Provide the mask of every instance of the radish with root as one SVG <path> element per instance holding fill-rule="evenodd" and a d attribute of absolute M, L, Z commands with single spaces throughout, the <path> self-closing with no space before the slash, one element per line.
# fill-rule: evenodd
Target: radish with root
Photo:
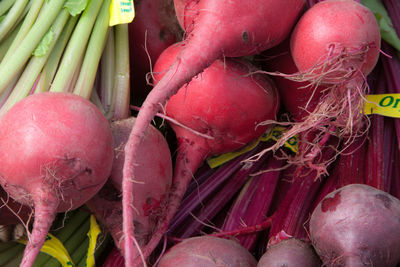
<path fill-rule="evenodd" d="M 143 249 L 143 253 L 146 257 L 152 251 L 166 231 L 170 222 L 178 207 L 189 183 L 198 167 L 210 156 L 225 153 L 240 148 L 262 135 L 270 126 L 256 127 L 260 122 L 275 119 L 279 106 L 279 98 L 274 83 L 263 74 L 248 75 L 254 70 L 253 66 L 238 60 L 226 59 L 216 61 L 202 73 L 185 86 L 167 102 L 165 109 L 167 117 L 176 122 L 171 124 L 178 141 L 178 152 L 175 165 L 172 189 L 169 195 L 169 201 L 163 216 L 159 221 L 158 227 L 148 244 Z M 159 81 L 174 61 L 180 50 L 180 43 L 170 47 L 162 53 L 155 65 L 154 72 L 155 82 Z M 139 173 L 140 165 L 137 165 L 135 172 Z M 128 150 L 126 150 L 125 157 L 127 156 Z"/>
<path fill-rule="evenodd" d="M 340 188 L 330 193 L 323 198 L 317 206 L 311 216 L 309 229 L 312 242 L 317 252 L 326 266 L 365 266 L 384 267 L 396 266 L 400 261 L 400 200 L 385 192 L 364 184 L 351 184 Z"/>
<path fill-rule="evenodd" d="M 12 107 L 7 113 L 0 118 L 0 180 L 1 184 L 11 197 L 22 204 L 34 207 L 34 220 L 32 232 L 28 236 L 28 243 L 25 250 L 21 266 L 25 267 L 33 265 L 34 261 L 42 246 L 57 212 L 64 212 L 75 209 L 83 204 L 100 190 L 110 175 L 113 157 L 113 142 L 109 123 L 97 107 L 85 98 L 69 93 L 51 93 L 47 92 L 31 95 L 25 98 Z"/>
<path fill-rule="evenodd" d="M 234 267 L 255 267 L 257 264 L 256 259 L 243 247 L 235 241 L 226 239 L 209 236 L 202 236 L 198 237 L 194 237 L 186 239 L 180 243 L 172 247 L 164 254 L 157 267 L 174 267 L 178 266 L 197 267 L 213 267 L 217 266 Z"/>
<path fill-rule="evenodd" d="M 137 161 L 140 167 L 138 177 L 132 185 L 132 187 L 135 211 L 133 220 L 135 227 L 135 237 L 141 247 L 145 245 L 148 241 L 156 227 L 160 215 L 166 207 L 168 195 L 171 189 L 172 177 L 172 163 L 171 154 L 167 142 L 161 132 L 151 125 L 146 131 L 145 139 L 140 148 L 141 156 Z M 120 196 L 122 189 L 122 171 L 124 159 L 124 147 L 135 121 L 134 116 L 126 119 L 115 121 L 111 123 L 111 128 L 114 141 L 114 159 L 110 179 L 110 183 L 104 188 L 94 197 L 88 201 L 87 205 L 110 232 L 114 240 L 116 246 L 124 253 L 122 229 L 122 200 Z"/>
<path fill-rule="evenodd" d="M 379 26 L 372 11 L 356 1 L 350 0 L 326 0 L 316 4 L 305 12 L 296 25 L 291 36 L 290 44 L 293 60 L 299 71 L 293 74 L 278 74 L 290 79 L 301 82 L 309 83 L 308 89 L 315 95 L 322 94 L 313 111 L 301 121 L 294 124 L 282 137 L 275 147 L 277 148 L 290 138 L 297 134 L 305 136 L 306 143 L 298 157 L 297 163 L 312 166 L 313 161 L 330 135 L 334 135 L 350 140 L 365 131 L 365 115 L 361 112 L 364 106 L 365 94 L 369 91 L 365 78 L 372 70 L 378 61 L 381 39 Z M 297 93 L 292 95 L 297 98 Z"/>
<path fill-rule="evenodd" d="M 287 37 L 305 4 L 305 0 L 251 0 L 247 1 L 229 0 L 220 1 L 212 0 L 203 0 L 199 1 L 186 1 L 186 4 L 195 3 L 196 16 L 193 17 L 193 22 L 185 28 L 186 38 L 180 45 L 179 54 L 163 77 L 149 94 L 143 104 L 131 133 L 130 138 L 126 146 L 127 155 L 125 159 L 123 185 L 123 198 L 124 216 L 129 217 L 124 220 L 124 234 L 126 238 L 126 251 L 132 251 L 131 243 L 134 233 L 131 219 L 133 211 L 130 206 L 132 202 L 129 189 L 130 180 L 135 180 L 135 159 L 139 157 L 138 150 L 145 131 L 162 105 L 184 85 L 216 60 L 225 56 L 233 57 L 253 55 L 276 45 Z M 132 257 L 131 255 L 127 257 L 127 265 Z M 253 10 L 256 12 L 243 12 L 243 10 Z"/>

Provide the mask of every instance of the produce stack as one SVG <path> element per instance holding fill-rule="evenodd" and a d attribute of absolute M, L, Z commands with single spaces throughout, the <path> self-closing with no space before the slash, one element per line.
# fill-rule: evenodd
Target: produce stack
<path fill-rule="evenodd" d="M 398 266 L 400 262 L 400 168 L 397 162 L 400 156 L 400 2 L 392 0 L 267 0 L 235 1 L 133 0 L 2 0 L 0 4 L 0 209 L 0 266 L 160 266 Z"/>

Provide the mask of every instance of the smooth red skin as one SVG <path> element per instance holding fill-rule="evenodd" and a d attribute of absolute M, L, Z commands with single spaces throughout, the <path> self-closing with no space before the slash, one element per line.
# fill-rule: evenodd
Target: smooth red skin
<path fill-rule="evenodd" d="M 314 87 L 304 87 L 310 84 L 303 82 L 299 82 L 293 81 L 288 78 L 281 76 L 273 76 L 273 78 L 276 83 L 282 103 L 285 108 L 285 110 L 289 112 L 295 121 L 303 121 L 310 112 L 312 112 L 320 100 L 322 94 L 323 86 L 321 86 L 314 92 Z M 293 74 L 298 72 L 298 70 L 291 55 L 289 38 L 285 42 L 273 48 L 268 50 L 263 53 L 264 63 L 264 67 L 271 72 L 279 72 L 283 74 Z M 309 104 L 310 97 L 312 99 Z M 308 105 L 306 109 L 304 108 Z"/>
<path fill-rule="evenodd" d="M 0 119 L 0 180 L 2 186 L 15 200 L 30 206 L 34 206 L 35 214 L 33 227 L 20 267 L 31 266 L 40 250 L 57 212 L 63 212 L 79 207 L 99 191 L 106 181 L 111 171 L 113 155 L 113 143 L 109 123 L 96 106 L 86 99 L 70 93 L 47 93 L 30 95 L 15 105 Z"/>
<path fill-rule="evenodd" d="M 400 261 L 400 200 L 385 192 L 364 184 L 350 184 L 334 191 L 328 194 L 317 206 L 311 216 L 310 223 L 310 235 L 314 246 L 324 263 L 330 266 L 364 266 L 385 267 L 396 266 Z"/>
<path fill-rule="evenodd" d="M 16 200 L 27 205 L 32 205 L 37 197 L 46 197 L 35 195 L 35 190 L 42 188 L 55 192 L 62 189 L 62 196 L 57 211 L 62 212 L 76 208 L 82 205 L 102 187 L 110 174 L 113 156 L 113 143 L 109 123 L 96 106 L 84 98 L 69 93 L 45 93 L 29 96 L 18 103 L 0 119 L 0 163 L 0 169 L 1 183 L 7 192 Z M 59 166 L 59 174 L 57 178 L 61 179 L 62 187 L 55 187 L 55 180 L 50 180 L 46 184 L 43 179 L 46 169 L 53 170 Z"/>
<path fill-rule="evenodd" d="M 361 62 L 352 61 L 350 65 L 361 70 L 367 76 L 375 66 L 378 60 L 381 39 L 380 30 L 374 15 L 369 9 L 356 1 L 350 0 L 328 0 L 317 3 L 304 14 L 296 25 L 291 36 L 291 50 L 293 58 L 297 67 L 302 73 L 308 70 L 322 58 L 327 55 L 328 46 L 333 43 L 340 44 L 345 47 L 350 48 L 359 48 L 363 45 L 370 44 L 371 46 L 367 53 L 365 60 Z"/>
<path fill-rule="evenodd" d="M 238 149 L 261 135 L 269 126 L 256 126 L 263 121 L 275 119 L 279 108 L 279 97 L 275 85 L 264 76 L 260 75 L 245 76 L 251 71 L 251 67 L 240 61 L 227 59 L 216 61 L 201 74 L 195 77 L 191 82 L 180 89 L 177 94 L 171 97 L 165 107 L 166 115 L 173 118 L 191 129 L 215 137 L 211 140 L 201 137 L 173 123 L 170 124 L 179 139 L 185 139 L 198 145 L 209 154 L 219 154 Z M 156 82 L 162 75 L 174 61 L 180 49 L 179 44 L 175 44 L 163 52 L 157 61 L 154 68 Z"/>
<path fill-rule="evenodd" d="M 244 56 L 258 53 L 274 46 L 281 42 L 287 37 L 291 30 L 304 5 L 305 1 L 298 0 L 278 1 L 271 0 L 263 1 L 226 1 L 204 0 L 200 1 L 194 0 L 174 0 L 176 15 L 180 24 L 186 31 L 187 35 L 204 34 L 204 31 L 197 32 L 200 28 L 208 32 L 207 37 L 210 33 L 213 35 L 219 35 L 217 39 L 223 41 L 224 45 L 223 52 L 225 56 L 231 57 Z M 248 41 L 244 36 L 244 32 L 248 32 Z M 252 12 L 243 12 L 243 10 L 252 10 Z M 204 46 L 208 45 L 203 42 Z M 258 23 L 254 23 L 256 19 Z"/>
<path fill-rule="evenodd" d="M 158 83 L 147 96 L 138 114 L 136 123 L 131 132 L 129 140 L 125 148 L 127 153 L 125 158 L 123 184 L 123 203 L 124 221 L 123 226 L 124 230 L 126 253 L 126 265 L 133 265 L 135 250 L 131 241 L 134 236 L 134 227 L 131 219 L 134 211 L 132 207 L 132 195 L 130 191 L 130 179 L 137 177 L 134 162 L 139 155 L 138 150 L 145 131 L 162 105 L 184 85 L 192 80 L 194 76 L 200 73 L 216 60 L 225 56 L 243 56 L 255 54 L 276 45 L 286 38 L 305 4 L 305 0 L 254 0 L 250 1 L 228 0 L 200 0 L 197 6 L 199 12 L 195 19 L 196 23 L 190 30 L 186 28 L 185 41 L 181 43 L 181 51 L 168 72 Z M 242 12 L 249 9 L 255 12 Z"/>
<path fill-rule="evenodd" d="M 259 137 L 269 126 L 261 126 L 256 128 L 257 124 L 266 120 L 275 119 L 279 106 L 279 98 L 274 84 L 263 75 L 247 75 L 255 68 L 238 60 L 225 59 L 225 61 L 217 61 L 187 85 L 181 88 L 179 92 L 168 101 L 165 108 L 167 116 L 174 119 L 196 131 L 211 136 L 213 140 L 202 137 L 173 123 L 171 125 L 175 132 L 178 142 L 178 151 L 175 164 L 172 190 L 169 195 L 168 206 L 156 230 L 148 244 L 142 250 L 145 256 L 149 255 L 167 230 L 168 225 L 179 206 L 180 202 L 195 171 L 204 161 L 207 156 L 222 153 L 236 149 Z M 155 83 L 164 74 L 176 57 L 180 44 L 176 44 L 164 51 L 160 56 L 155 65 Z"/>
<path fill-rule="evenodd" d="M 33 212 L 31 208 L 25 205 L 19 203 L 10 197 L 4 189 L 0 185 L 0 198 L 3 200 L 0 200 L 0 225 L 12 225 L 19 224 L 23 222 L 27 222 L 30 216 Z"/>
<path fill-rule="evenodd" d="M 134 100 L 143 100 L 151 89 L 151 86 L 147 84 L 146 78 L 146 74 L 150 72 L 152 66 L 155 62 L 162 51 L 177 41 L 180 36 L 179 25 L 175 18 L 175 12 L 172 0 L 142 0 L 134 2 L 135 6 L 135 18 L 129 25 L 130 52 L 131 76 L 131 88 L 133 88 L 133 94 Z"/>
<path fill-rule="evenodd" d="M 248 267 L 255 267 L 257 263 L 254 257 L 248 251 L 235 241 L 226 239 L 208 236 L 203 236 L 199 237 L 195 237 L 186 239 L 178 244 L 169 249 L 165 255 L 161 259 L 157 267 L 174 267 L 178 266 L 197 267 L 213 267 L 218 266 L 241 267 L 245 266 Z"/>

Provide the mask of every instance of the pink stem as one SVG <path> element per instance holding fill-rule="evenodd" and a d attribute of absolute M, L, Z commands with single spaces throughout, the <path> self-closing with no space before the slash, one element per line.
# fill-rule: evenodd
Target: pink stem
<path fill-rule="evenodd" d="M 40 197 L 35 201 L 35 214 L 33 228 L 31 233 L 28 237 L 28 242 L 25 248 L 23 258 L 20 267 L 29 267 L 33 266 L 34 262 L 42 247 L 46 239 L 47 235 L 56 216 L 59 203 L 59 201 L 56 196 L 49 191 L 42 190 L 40 187 L 35 194 Z"/>

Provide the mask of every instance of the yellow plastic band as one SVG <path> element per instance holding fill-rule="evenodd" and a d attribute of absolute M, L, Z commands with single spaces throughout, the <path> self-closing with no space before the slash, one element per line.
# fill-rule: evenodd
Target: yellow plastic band
<path fill-rule="evenodd" d="M 41 249 L 41 252 L 45 253 L 53 257 L 59 261 L 63 267 L 68 267 L 75 266 L 73 263 L 71 258 L 68 252 L 60 240 L 52 234 L 48 233 L 44 244 Z M 25 237 L 18 240 L 18 242 L 19 242 L 26 245 L 27 244 L 27 240 Z"/>
<path fill-rule="evenodd" d="M 100 235 L 101 231 L 99 226 L 94 216 L 92 214 L 90 217 L 90 228 L 88 233 L 89 241 L 89 245 L 87 254 L 86 267 L 94 267 L 95 265 L 95 251 L 97 243 L 98 236 Z"/>
<path fill-rule="evenodd" d="M 210 167 L 213 168 L 220 166 L 225 163 L 249 151 L 253 149 L 258 145 L 260 141 L 268 141 L 272 140 L 277 141 L 286 129 L 285 127 L 279 126 L 274 126 L 270 131 L 265 133 L 259 138 L 253 142 L 241 149 L 237 151 L 227 153 L 213 157 L 207 159 L 207 162 Z M 283 145 L 288 148 L 295 153 L 298 153 L 298 140 L 297 136 L 291 138 Z"/>
<path fill-rule="evenodd" d="M 365 102 L 364 113 L 367 115 L 373 114 L 377 114 L 389 117 L 400 118 L 400 94 L 378 94 L 374 95 L 367 95 L 366 97 L 367 101 Z"/>
<path fill-rule="evenodd" d="M 111 1 L 110 10 L 110 17 L 109 26 L 113 26 L 119 24 L 123 24 L 132 22 L 132 21 L 135 16 L 135 14 L 133 0 L 113 0 Z"/>

